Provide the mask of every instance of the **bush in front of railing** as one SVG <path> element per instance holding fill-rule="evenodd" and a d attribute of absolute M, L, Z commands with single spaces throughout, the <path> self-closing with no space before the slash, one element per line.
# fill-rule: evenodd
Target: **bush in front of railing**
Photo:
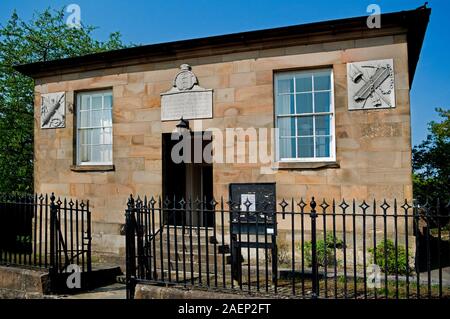
<path fill-rule="evenodd" d="M 327 232 L 325 240 L 321 239 L 316 241 L 316 250 L 317 262 L 318 266 L 324 267 L 325 265 L 330 266 L 334 265 L 335 262 L 340 263 L 336 255 L 334 250 L 342 249 L 344 246 L 343 240 L 339 239 L 333 235 L 333 232 Z M 309 268 L 312 266 L 312 244 L 310 240 L 304 244 L 304 251 L 305 261 Z M 301 245 L 298 245 L 298 249 L 302 250 L 301 249 Z"/>
<path fill-rule="evenodd" d="M 383 272 L 385 272 L 390 275 L 408 275 L 408 269 L 411 273 L 411 267 L 408 267 L 408 262 L 407 258 L 406 249 L 404 246 L 400 245 L 395 246 L 394 242 L 388 239 L 377 244 L 376 249 L 372 248 L 367 249 L 372 256 L 372 262 L 379 266 Z"/>

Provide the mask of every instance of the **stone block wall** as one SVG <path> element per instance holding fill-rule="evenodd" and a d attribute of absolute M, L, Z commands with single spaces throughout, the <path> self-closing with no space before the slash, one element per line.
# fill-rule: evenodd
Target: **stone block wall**
<path fill-rule="evenodd" d="M 274 124 L 274 74 L 281 71 L 311 68 L 329 67 L 333 68 L 336 135 L 336 157 L 339 168 L 273 170 L 270 174 L 264 174 L 261 163 L 213 164 L 214 195 L 228 197 L 228 185 L 232 182 L 276 182 L 277 198 L 304 198 L 333 199 L 412 198 L 411 163 L 411 141 L 408 62 L 406 36 L 397 35 L 361 40 L 354 40 L 271 49 L 264 49 L 225 55 L 212 52 L 209 56 L 190 59 L 184 59 L 56 76 L 37 80 L 35 90 L 35 191 L 89 200 L 93 219 L 101 233 L 94 231 L 94 236 L 106 239 L 97 249 L 119 253 L 124 242 L 119 230 L 124 221 L 124 211 L 129 194 L 160 195 L 162 190 L 162 134 L 173 131 L 178 121 L 160 122 L 160 93 L 169 90 L 181 64 L 190 64 L 202 87 L 213 89 L 213 118 L 202 121 L 203 130 L 210 128 L 271 128 Z M 107 172 L 78 172 L 70 170 L 74 160 L 74 116 L 76 92 L 108 88 L 113 91 L 113 159 L 115 170 Z M 350 62 L 390 58 L 394 59 L 396 108 L 390 109 L 347 111 L 347 92 L 346 63 Z M 41 93 L 66 91 L 66 127 L 61 129 L 39 129 Z M 266 146 L 271 147 L 272 141 Z"/>

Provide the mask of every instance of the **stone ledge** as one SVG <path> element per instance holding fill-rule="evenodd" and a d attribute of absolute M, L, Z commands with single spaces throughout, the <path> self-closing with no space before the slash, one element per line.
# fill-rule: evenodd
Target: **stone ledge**
<path fill-rule="evenodd" d="M 14 267 L 0 266 L 0 287 L 2 296 L 14 295 L 19 296 L 41 296 L 49 292 L 49 280 L 48 273 L 40 270 L 27 269 Z"/>
<path fill-rule="evenodd" d="M 333 168 L 340 168 L 340 166 L 339 162 L 334 161 L 330 162 L 329 161 L 325 162 L 279 162 L 277 163 L 279 164 L 271 169 L 278 170 L 312 170 L 316 169 Z"/>
<path fill-rule="evenodd" d="M 31 293 L 17 290 L 6 289 L 0 288 L 0 299 L 58 299 L 62 298 L 60 296 L 52 295 L 44 295 L 40 293 L 32 292 Z"/>
<path fill-rule="evenodd" d="M 73 165 L 70 167 L 71 171 L 78 172 L 98 172 L 113 171 L 115 170 L 115 166 L 113 165 Z"/>

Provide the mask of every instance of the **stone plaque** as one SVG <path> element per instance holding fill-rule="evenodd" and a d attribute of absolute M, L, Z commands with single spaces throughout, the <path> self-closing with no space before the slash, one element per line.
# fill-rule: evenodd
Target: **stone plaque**
<path fill-rule="evenodd" d="M 65 128 L 65 92 L 58 92 L 56 93 L 41 94 L 41 128 Z"/>
<path fill-rule="evenodd" d="M 181 118 L 188 119 L 199 119 L 212 118 L 213 93 L 212 89 L 205 89 L 199 86 L 197 78 L 191 70 L 190 66 L 186 64 L 180 65 L 180 71 L 175 77 L 172 89 L 161 94 L 161 120 L 163 121 L 180 120 Z"/>
<path fill-rule="evenodd" d="M 347 63 L 348 107 L 349 110 L 375 109 L 384 108 L 395 108 L 394 69 L 392 58 L 384 60 L 378 60 L 361 62 Z"/>

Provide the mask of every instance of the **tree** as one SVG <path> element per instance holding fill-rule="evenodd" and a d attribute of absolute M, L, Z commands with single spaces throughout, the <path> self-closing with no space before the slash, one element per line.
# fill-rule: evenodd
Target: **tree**
<path fill-rule="evenodd" d="M 448 201 L 450 198 L 450 189 L 449 185 L 450 177 L 450 110 L 441 108 L 437 108 L 436 110 L 442 119 L 441 122 L 430 122 L 428 129 L 430 133 L 424 141 L 413 149 L 413 171 L 414 169 L 413 179 L 414 197 L 423 202 L 427 199 L 434 201 L 438 198 L 443 201 Z"/>
<path fill-rule="evenodd" d="M 33 102 L 34 84 L 32 79 L 22 75 L 13 69 L 14 65 L 58 59 L 117 49 L 125 47 L 118 32 L 111 33 L 108 39 L 103 42 L 94 39 L 92 34 L 96 27 L 82 25 L 78 28 L 70 27 L 65 23 L 64 14 L 64 9 L 58 10 L 47 9 L 40 13 L 36 13 L 29 21 L 22 21 L 14 11 L 6 25 L 0 25 L 0 192 L 33 192 L 33 109 Z"/>

